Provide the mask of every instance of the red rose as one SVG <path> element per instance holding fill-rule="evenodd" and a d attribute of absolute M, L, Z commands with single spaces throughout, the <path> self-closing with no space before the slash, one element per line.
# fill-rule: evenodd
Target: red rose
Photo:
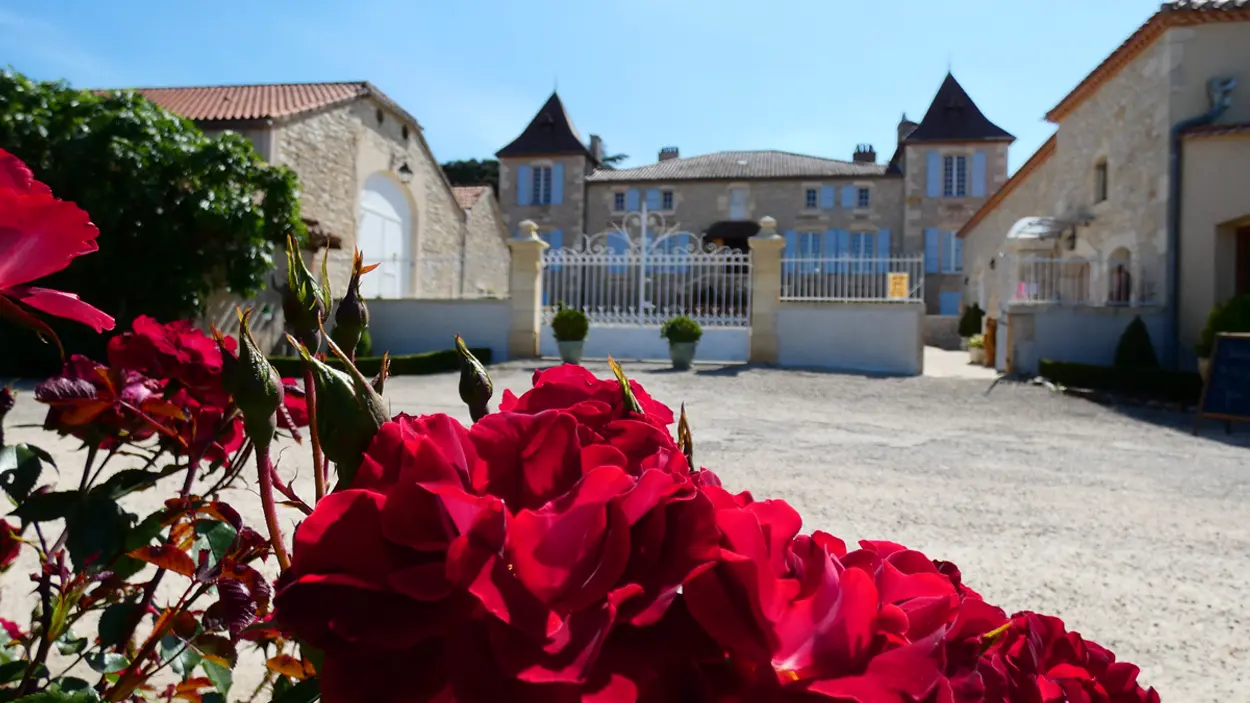
<path fill-rule="evenodd" d="M 196 399 L 204 403 L 221 406 L 228 404 L 229 397 L 222 387 L 222 352 L 213 339 L 195 327 L 191 321 L 183 320 L 162 324 L 147 316 L 141 316 L 134 320 L 131 331 L 117 336 L 109 341 L 108 352 L 109 363 L 113 366 L 138 371 L 152 378 L 175 380 L 192 392 Z M 227 338 L 226 344 L 232 348 L 236 342 L 232 338 Z"/>
<path fill-rule="evenodd" d="M 582 366 L 567 364 L 535 371 L 532 382 L 533 388 L 519 397 L 505 389 L 499 411 L 532 414 L 554 409 L 566 410 L 578 418 L 579 422 L 596 429 L 613 420 L 626 418 L 625 399 L 617 380 L 600 380 Z M 675 421 L 672 410 L 652 398 L 638 382 L 629 380 L 631 391 L 643 410 L 645 421 L 665 428 Z"/>
<path fill-rule="evenodd" d="M 22 543 L 19 538 L 19 533 L 6 521 L 0 521 L 0 569 L 8 568 L 17 558 L 20 552 Z"/>

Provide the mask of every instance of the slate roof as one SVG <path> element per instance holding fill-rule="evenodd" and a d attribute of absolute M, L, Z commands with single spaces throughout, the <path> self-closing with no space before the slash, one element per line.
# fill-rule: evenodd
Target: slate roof
<path fill-rule="evenodd" d="M 479 198 L 490 189 L 490 185 L 480 185 L 476 186 L 453 186 L 452 191 L 458 205 L 463 209 L 467 210 L 473 207 Z"/>
<path fill-rule="evenodd" d="M 586 178 L 589 182 L 689 180 L 782 179 L 788 178 L 878 176 L 885 175 L 885 165 L 843 161 L 777 151 L 727 151 L 685 158 L 672 159 L 647 166 L 619 170 L 599 169 Z"/>
<path fill-rule="evenodd" d="M 991 122 L 980 110 L 952 74 L 948 73 L 924 117 L 916 128 L 903 140 L 908 143 L 919 142 L 1001 140 L 1014 141 L 1014 136 Z"/>
<path fill-rule="evenodd" d="M 573 154 L 584 155 L 593 160 L 593 156 L 583 142 L 557 93 L 553 92 L 551 96 L 523 132 L 512 142 L 495 153 L 497 157 Z"/>

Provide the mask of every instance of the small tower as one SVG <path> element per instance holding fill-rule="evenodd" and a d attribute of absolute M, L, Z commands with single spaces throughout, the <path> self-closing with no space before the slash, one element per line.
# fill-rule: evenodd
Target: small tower
<path fill-rule="evenodd" d="M 563 246 L 584 228 L 585 176 L 599 164 L 596 155 L 583 143 L 558 94 L 553 93 L 519 137 L 495 153 L 500 163 L 499 203 L 507 226 L 513 232 L 523 220 L 532 220 L 539 225 L 539 234 L 554 247 Z"/>
<path fill-rule="evenodd" d="M 919 124 L 912 123 L 904 116 L 898 127 L 901 157 L 900 166 L 905 178 L 904 248 L 909 253 L 925 255 L 926 304 L 929 314 L 959 314 L 966 279 L 971 273 L 963 269 L 962 242 L 955 234 L 1007 179 L 1007 150 L 1015 138 L 986 117 L 955 78 L 949 72 Z"/>

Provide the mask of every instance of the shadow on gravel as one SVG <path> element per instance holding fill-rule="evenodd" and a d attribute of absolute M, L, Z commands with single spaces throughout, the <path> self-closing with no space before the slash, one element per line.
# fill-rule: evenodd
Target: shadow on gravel
<path fill-rule="evenodd" d="M 1128 418 L 1189 434 L 1194 434 L 1196 414 L 1191 410 L 1187 411 L 1171 410 L 1160 408 L 1126 405 L 1112 405 L 1107 408 Z M 1250 448 L 1250 424 L 1237 422 L 1227 423 L 1221 420 L 1204 418 L 1197 425 L 1197 437 L 1243 448 Z"/>

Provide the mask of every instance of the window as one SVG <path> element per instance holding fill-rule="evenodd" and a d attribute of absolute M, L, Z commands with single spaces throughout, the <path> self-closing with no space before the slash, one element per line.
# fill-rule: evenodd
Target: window
<path fill-rule="evenodd" d="M 550 205 L 552 197 L 552 168 L 548 166 L 533 167 L 532 176 L 531 205 Z"/>
<path fill-rule="evenodd" d="M 943 193 L 945 197 L 967 197 L 967 156 L 945 156 L 943 162 Z"/>
<path fill-rule="evenodd" d="M 813 188 L 805 189 L 805 209 L 817 209 L 818 205 L 818 190 Z"/>
<path fill-rule="evenodd" d="M 1094 202 L 1098 203 L 1106 201 L 1108 196 L 1108 168 L 1105 160 L 1101 160 L 1095 165 L 1094 176 Z"/>
<path fill-rule="evenodd" d="M 797 256 L 801 260 L 800 269 L 801 273 L 818 273 L 820 268 L 822 253 L 821 254 L 822 235 L 818 232 L 799 233 L 798 250 Z"/>
<path fill-rule="evenodd" d="M 874 256 L 875 234 L 862 232 L 851 233 L 851 244 L 850 258 L 860 260 L 872 259 Z M 856 273 L 866 273 L 871 272 L 872 267 L 871 263 L 862 262 L 852 265 L 851 272 Z"/>
<path fill-rule="evenodd" d="M 661 201 L 661 210 L 670 211 L 674 209 L 674 192 L 671 190 L 666 190 L 662 192 Z"/>
<path fill-rule="evenodd" d="M 409 137 L 409 130 L 407 125 L 401 126 L 401 135 L 403 140 L 407 141 Z"/>
<path fill-rule="evenodd" d="M 613 212 L 623 212 L 626 207 L 626 194 L 623 192 L 618 192 L 613 194 Z"/>
<path fill-rule="evenodd" d="M 963 241 L 957 236 L 955 231 L 945 231 L 940 233 L 941 250 L 941 269 L 943 273 L 958 273 L 963 272 Z"/>
<path fill-rule="evenodd" d="M 862 208 L 868 208 L 870 205 L 870 189 L 866 187 L 859 187 L 857 195 L 857 207 Z"/>

